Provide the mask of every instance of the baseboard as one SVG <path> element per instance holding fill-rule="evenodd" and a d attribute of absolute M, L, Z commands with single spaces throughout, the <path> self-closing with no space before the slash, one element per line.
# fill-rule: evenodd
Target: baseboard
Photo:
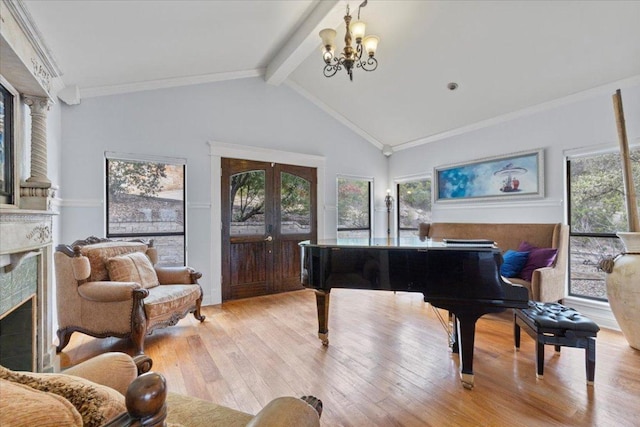
<path fill-rule="evenodd" d="M 601 327 L 620 331 L 620 328 L 607 302 L 597 301 L 573 297 L 566 297 L 563 301 L 564 305 L 574 308 L 582 314 L 595 322 Z"/>

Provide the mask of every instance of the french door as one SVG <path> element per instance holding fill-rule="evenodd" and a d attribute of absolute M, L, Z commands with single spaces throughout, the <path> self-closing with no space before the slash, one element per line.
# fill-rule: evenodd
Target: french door
<path fill-rule="evenodd" d="M 300 241 L 317 238 L 317 200 L 316 196 L 317 178 L 316 168 L 235 159 L 223 158 L 221 162 L 222 242 L 222 301 L 301 289 L 300 276 Z"/>

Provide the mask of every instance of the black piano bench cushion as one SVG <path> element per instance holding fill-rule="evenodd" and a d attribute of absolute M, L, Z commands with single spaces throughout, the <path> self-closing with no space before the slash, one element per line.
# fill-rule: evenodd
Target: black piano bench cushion
<path fill-rule="evenodd" d="M 524 314 L 532 320 L 538 328 L 549 329 L 579 331 L 597 333 L 600 327 L 590 319 L 582 315 L 574 309 L 570 308 L 558 303 L 544 303 L 529 301 L 529 308 L 522 310 Z"/>
<path fill-rule="evenodd" d="M 520 329 L 523 328 L 536 342 L 536 354 L 537 378 L 542 378 L 544 370 L 544 345 L 553 345 L 558 353 L 562 346 L 585 349 L 585 367 L 588 385 L 593 385 L 595 370 L 595 359 L 596 345 L 595 340 L 599 328 L 597 324 L 573 309 L 557 303 L 544 303 L 529 301 L 527 309 L 514 309 L 514 338 L 516 350 L 520 348 Z"/>

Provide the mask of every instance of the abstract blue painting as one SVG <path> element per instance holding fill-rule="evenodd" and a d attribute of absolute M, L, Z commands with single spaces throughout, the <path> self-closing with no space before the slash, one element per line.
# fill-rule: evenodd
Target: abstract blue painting
<path fill-rule="evenodd" d="M 544 168 L 543 149 L 504 156 L 478 160 L 473 162 L 448 166 L 436 169 L 434 175 L 436 179 L 436 201 L 512 197 L 536 197 L 543 196 L 543 186 Z"/>

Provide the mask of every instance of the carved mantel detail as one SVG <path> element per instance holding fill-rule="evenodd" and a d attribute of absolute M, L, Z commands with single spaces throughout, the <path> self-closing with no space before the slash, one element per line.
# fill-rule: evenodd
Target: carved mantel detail
<path fill-rule="evenodd" d="M 52 76 L 46 69 L 42 63 L 35 58 L 31 58 L 32 66 L 32 71 L 33 75 L 37 78 L 42 86 L 49 92 L 51 91 L 51 80 Z"/>
<path fill-rule="evenodd" d="M 27 239 L 34 240 L 40 243 L 45 243 L 50 241 L 51 235 L 51 227 L 47 224 L 40 224 L 34 228 L 31 232 L 26 235 Z"/>
<path fill-rule="evenodd" d="M 0 234 L 2 237 L 0 240 L 0 254 L 9 254 L 30 251 L 52 243 L 52 218 L 53 212 L 44 212 L 40 213 L 35 211 L 14 210 L 10 212 L 4 211 L 0 212 Z"/>

